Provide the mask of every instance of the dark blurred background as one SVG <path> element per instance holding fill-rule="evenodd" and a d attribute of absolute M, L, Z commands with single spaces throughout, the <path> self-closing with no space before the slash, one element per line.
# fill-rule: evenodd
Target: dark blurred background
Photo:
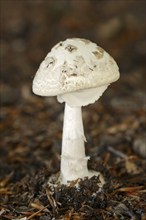
<path fill-rule="evenodd" d="M 145 27 L 146 17 L 146 2 L 142 0 L 117 0 L 119 1 L 111 0 L 47 0 L 24 0 L 1 0 L 1 53 L 1 76 L 2 82 L 17 87 L 24 85 L 24 83 L 30 83 L 31 79 L 34 75 L 40 63 L 46 54 L 50 51 L 51 47 L 59 41 L 71 37 L 80 37 L 89 39 L 95 42 L 109 52 L 117 61 L 120 67 L 121 74 L 133 74 L 136 72 L 141 71 L 145 64 L 145 51 L 146 47 L 145 43 L 146 31 Z"/>
<path fill-rule="evenodd" d="M 41 62 L 54 44 L 67 38 L 76 37 L 86 38 L 96 43 L 112 55 L 119 65 L 121 77 L 116 83 L 112 84 L 99 101 L 93 105 L 86 107 L 83 114 L 86 134 L 89 142 L 89 146 L 94 146 L 93 153 L 96 149 L 95 146 L 107 143 L 115 143 L 111 137 L 107 136 L 108 132 L 113 134 L 113 130 L 109 132 L 106 129 L 111 126 L 125 122 L 127 128 L 118 128 L 132 132 L 127 134 L 134 139 L 134 135 L 142 133 L 142 128 L 139 129 L 139 124 L 135 125 L 137 118 L 142 117 L 140 120 L 145 121 L 143 113 L 145 106 L 146 97 L 145 93 L 146 83 L 145 73 L 146 69 L 146 0 L 57 0 L 0 0 L 0 29 L 1 33 L 0 50 L 1 62 L 0 73 L 1 81 L 0 85 L 1 103 L 1 125 L 2 147 L 1 152 L 2 158 L 10 164 L 15 166 L 21 162 L 33 166 L 39 166 L 40 162 L 49 165 L 48 156 L 48 151 L 52 156 L 49 160 L 53 163 L 53 156 L 60 153 L 63 112 L 63 105 L 57 103 L 56 98 L 41 98 L 32 94 L 31 87 L 33 78 Z M 30 148 L 32 148 L 33 162 L 28 161 L 30 154 Z M 6 164 L 5 169 L 8 173 L 11 168 Z M 134 129 L 136 127 L 137 130 L 130 130 L 130 126 Z M 104 131 L 104 136 L 99 136 Z M 57 162 L 59 157 L 56 156 Z M 120 133 L 122 131 L 116 130 Z"/>

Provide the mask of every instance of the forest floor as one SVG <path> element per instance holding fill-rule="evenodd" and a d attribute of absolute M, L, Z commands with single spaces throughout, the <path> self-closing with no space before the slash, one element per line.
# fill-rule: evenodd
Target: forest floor
<path fill-rule="evenodd" d="M 94 220 L 146 220 L 146 128 L 145 59 L 145 30 L 144 1 L 109 1 L 83 1 L 70 1 L 71 6 L 59 1 L 38 1 L 34 4 L 30 1 L 8 1 L 1 1 L 2 7 L 2 39 L 1 44 L 2 54 L 0 93 L 1 97 L 0 130 L 1 134 L 0 159 L 0 220 L 14 220 L 18 219 L 25 220 Z M 88 165 L 89 169 L 101 172 L 105 180 L 103 187 L 99 189 L 100 180 L 95 176 L 90 179 L 79 180 L 78 188 L 73 181 L 69 186 L 57 184 L 48 184 L 48 178 L 53 177 L 53 182 L 59 173 L 64 104 L 58 103 L 55 97 L 44 98 L 35 96 L 31 91 L 32 81 L 39 64 L 52 46 L 63 38 L 72 37 L 72 35 L 91 39 L 110 52 L 120 66 L 121 77 L 118 81 L 109 87 L 98 102 L 83 108 L 83 117 L 86 139 L 86 155 L 91 156 Z"/>

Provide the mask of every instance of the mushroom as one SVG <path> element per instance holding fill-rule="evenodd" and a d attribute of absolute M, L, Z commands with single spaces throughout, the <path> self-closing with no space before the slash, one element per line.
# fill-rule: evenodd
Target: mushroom
<path fill-rule="evenodd" d="M 71 181 L 78 179 L 95 175 L 99 175 L 99 172 L 91 171 L 88 170 L 87 163 L 89 159 L 85 153 L 85 147 L 84 143 L 86 140 L 84 133 L 82 117 L 81 107 L 96 102 L 110 84 L 119 78 L 119 70 L 117 64 L 111 56 L 100 47 L 88 40 L 77 38 L 73 38 L 60 42 L 52 48 L 51 52 L 49 52 L 44 60 L 41 64 L 37 72 L 33 81 L 33 91 L 36 95 L 45 96 L 57 96 L 58 102 L 65 102 L 65 107 L 63 131 L 61 161 L 61 170 L 60 179 L 61 183 L 66 184 Z"/>

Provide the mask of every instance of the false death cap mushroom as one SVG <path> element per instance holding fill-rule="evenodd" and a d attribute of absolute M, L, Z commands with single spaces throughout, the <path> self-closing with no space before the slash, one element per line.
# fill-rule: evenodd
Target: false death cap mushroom
<path fill-rule="evenodd" d="M 90 172 L 87 167 L 87 162 L 89 158 L 85 156 L 85 150 L 84 143 L 85 139 L 81 111 L 81 107 L 95 102 L 112 82 L 116 81 L 119 77 L 119 69 L 114 59 L 105 51 L 94 43 L 85 39 L 73 38 L 60 42 L 52 48 L 51 52 L 48 53 L 38 70 L 33 81 L 33 92 L 38 95 L 43 96 L 57 96 L 58 102 L 65 102 L 65 108 L 63 132 L 61 163 L 61 182 L 63 183 L 83 177 L 95 175 L 95 172 Z"/>

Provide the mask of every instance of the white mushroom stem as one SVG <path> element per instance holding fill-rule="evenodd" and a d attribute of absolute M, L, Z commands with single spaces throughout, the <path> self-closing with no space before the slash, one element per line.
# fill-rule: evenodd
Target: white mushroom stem
<path fill-rule="evenodd" d="M 64 122 L 63 129 L 62 149 L 61 162 L 61 182 L 66 184 L 68 180 L 69 181 L 88 176 L 87 162 L 89 158 L 90 157 L 86 157 L 85 152 L 85 148 L 84 144 L 85 140 L 83 125 L 82 118 L 81 107 L 70 107 L 66 102 L 65 104 Z"/>

